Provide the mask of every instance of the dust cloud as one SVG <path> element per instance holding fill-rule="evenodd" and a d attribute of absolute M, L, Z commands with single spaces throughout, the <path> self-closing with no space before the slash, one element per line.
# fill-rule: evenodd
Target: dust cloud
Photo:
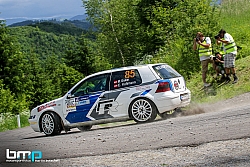
<path fill-rule="evenodd" d="M 195 115 L 205 113 L 205 109 L 201 106 L 194 106 L 186 110 L 184 110 L 181 112 L 181 116 Z"/>

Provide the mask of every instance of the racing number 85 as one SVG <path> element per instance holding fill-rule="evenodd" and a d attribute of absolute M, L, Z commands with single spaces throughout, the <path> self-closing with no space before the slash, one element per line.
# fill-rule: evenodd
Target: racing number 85
<path fill-rule="evenodd" d="M 135 77 L 135 73 L 134 70 L 127 70 L 129 71 L 125 71 L 125 78 L 134 78 Z"/>

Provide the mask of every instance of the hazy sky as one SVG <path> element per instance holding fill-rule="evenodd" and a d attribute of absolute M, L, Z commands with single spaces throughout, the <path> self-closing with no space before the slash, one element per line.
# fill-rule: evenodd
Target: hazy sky
<path fill-rule="evenodd" d="M 58 17 L 65 18 L 70 18 L 77 15 L 82 15 L 86 12 L 82 6 L 83 6 L 82 0 L 0 0 L 0 19 L 13 19 L 17 18 L 34 19 L 38 19 L 42 18 L 45 19 Z"/>

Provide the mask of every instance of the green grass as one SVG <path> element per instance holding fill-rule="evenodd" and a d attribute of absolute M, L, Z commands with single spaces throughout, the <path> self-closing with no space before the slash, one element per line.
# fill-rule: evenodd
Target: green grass
<path fill-rule="evenodd" d="M 0 117 L 0 132 L 10 130 L 19 128 L 18 127 L 17 121 L 17 117 L 16 115 L 6 114 L 1 114 Z M 28 117 L 29 119 L 29 112 L 24 112 L 20 114 L 20 121 L 21 127 L 24 127 L 29 126 Z"/>
<path fill-rule="evenodd" d="M 232 35 L 237 45 L 242 47 L 241 54 L 240 52 L 239 57 L 242 57 L 250 55 L 250 48 L 248 42 L 250 38 L 250 26 L 249 22 L 250 14 L 250 1 L 248 0 L 223 0 L 223 5 L 221 8 L 221 18 L 220 16 L 221 22 L 221 27 L 226 30 L 226 31 Z"/>
<path fill-rule="evenodd" d="M 250 91 L 249 70 L 250 72 L 250 49 L 249 45 L 250 33 L 250 26 L 249 22 L 250 14 L 250 0 L 224 0 L 221 9 L 221 15 L 220 19 L 222 28 L 232 35 L 237 45 L 243 47 L 238 52 L 236 63 L 236 72 L 239 79 L 238 83 L 233 85 L 234 84 L 229 84 L 221 86 L 222 87 L 216 88 L 219 85 L 213 82 L 215 82 L 213 78 L 215 76 L 215 72 L 211 66 L 207 78 L 209 82 L 213 83 L 213 87 L 204 92 L 200 90 L 203 86 L 202 84 L 201 73 L 192 75 L 194 76 L 191 79 L 187 81 L 187 87 L 191 90 L 192 94 L 192 101 L 200 103 L 209 102 L 214 102 L 220 100 L 227 99 L 241 94 Z"/>
<path fill-rule="evenodd" d="M 220 84 L 216 83 L 214 78 L 216 75 L 214 71 L 213 71 L 211 66 L 208 74 L 207 78 L 213 85 L 209 88 L 204 90 L 200 90 L 203 88 L 203 85 L 201 77 L 201 73 L 197 74 L 194 75 L 191 79 L 186 82 L 187 83 L 187 87 L 191 90 L 192 94 L 192 101 L 198 103 L 211 102 L 215 102 L 215 101 L 227 99 L 250 91 L 250 81 L 249 77 L 250 65 L 249 67 L 250 61 L 250 56 L 248 56 L 243 58 L 236 60 L 236 73 L 239 79 L 238 83 L 234 84 L 229 83 L 218 87 L 219 85 Z"/>

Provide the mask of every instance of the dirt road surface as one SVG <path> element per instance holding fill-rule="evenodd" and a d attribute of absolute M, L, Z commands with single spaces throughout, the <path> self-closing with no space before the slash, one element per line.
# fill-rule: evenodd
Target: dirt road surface
<path fill-rule="evenodd" d="M 50 166 L 85 167 L 116 167 L 120 166 L 129 167 L 184 166 L 250 166 L 250 93 L 246 93 L 234 98 L 212 104 L 205 104 L 201 105 L 191 104 L 191 109 L 183 112 L 179 117 L 163 120 L 157 120 L 151 123 L 143 124 L 136 124 L 131 121 L 124 124 L 109 127 L 95 126 L 91 131 L 81 132 L 76 129 L 68 133 L 63 133 L 57 136 L 47 137 L 43 134 L 34 132 L 30 127 L 23 128 L 0 133 L 0 166 L 7 166 L 11 167 L 18 166 L 37 166 L 46 167 Z M 38 162 L 7 162 L 7 157 L 6 149 L 13 151 L 31 151 L 38 150 L 42 152 L 42 159 Z"/>

